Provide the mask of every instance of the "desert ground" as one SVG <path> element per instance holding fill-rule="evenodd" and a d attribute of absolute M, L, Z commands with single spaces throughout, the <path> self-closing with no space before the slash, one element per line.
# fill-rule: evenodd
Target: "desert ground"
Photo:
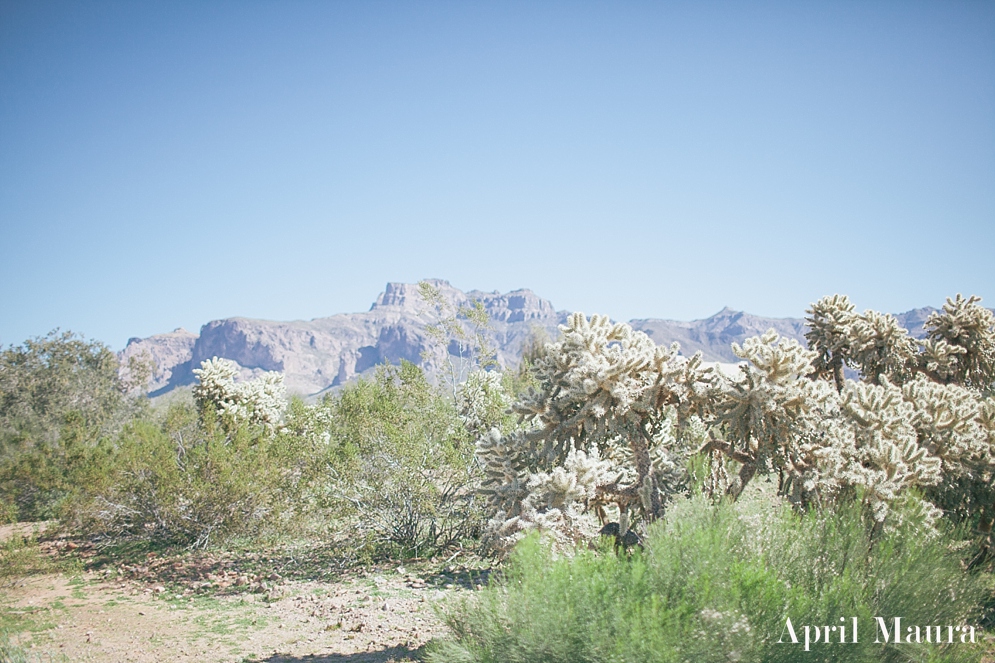
<path fill-rule="evenodd" d="M 32 570 L 4 579 L 0 603 L 2 631 L 37 661 L 113 661 L 147 663 L 162 661 L 275 662 L 308 661 L 381 663 L 417 660 L 428 642 L 446 631 L 436 608 L 453 597 L 485 584 L 488 570 L 460 565 L 460 555 L 448 560 L 413 560 L 406 563 L 343 567 L 314 549 L 303 552 L 199 552 L 145 553 L 122 562 L 120 551 L 115 559 L 90 544 L 41 535 Z M 4 526 L 0 538 L 24 531 L 26 526 Z"/>

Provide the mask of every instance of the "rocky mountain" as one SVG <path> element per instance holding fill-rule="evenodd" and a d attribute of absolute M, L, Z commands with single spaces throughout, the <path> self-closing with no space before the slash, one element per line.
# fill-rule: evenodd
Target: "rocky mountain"
<path fill-rule="evenodd" d="M 680 344 L 682 354 L 689 355 L 701 351 L 704 360 L 735 363 L 740 360 L 732 353 L 731 342 L 741 343 L 745 338 L 762 334 L 772 327 L 782 336 L 794 338 L 804 343 L 805 322 L 801 319 L 787 318 L 780 319 L 760 317 L 747 313 L 725 308 L 707 319 L 688 322 L 654 319 L 637 319 L 630 322 L 633 328 L 644 332 L 659 345 L 669 345 L 675 341 Z"/>
<path fill-rule="evenodd" d="M 277 322 L 234 317 L 207 323 L 196 336 L 182 330 L 141 339 L 133 337 L 119 356 L 124 367 L 131 358 L 149 358 L 156 364 L 149 392 L 154 396 L 196 381 L 192 371 L 206 359 L 217 356 L 238 362 L 245 378 L 266 371 L 282 371 L 289 391 L 307 396 L 340 385 L 384 362 L 397 364 L 403 359 L 419 364 L 432 372 L 447 370 L 442 357 L 446 352 L 430 337 L 426 328 L 474 301 L 480 301 L 489 317 L 489 329 L 484 333 L 489 344 L 496 349 L 498 362 L 506 367 L 516 364 L 523 344 L 537 327 L 554 336 L 568 313 L 555 311 L 550 302 L 525 289 L 507 293 L 471 291 L 464 293 L 443 280 L 428 280 L 440 293 L 445 310 L 440 312 L 423 300 L 416 284 L 389 283 L 367 312 L 335 315 L 308 321 Z M 447 348 L 457 361 L 460 345 L 453 341 Z"/>
<path fill-rule="evenodd" d="M 805 344 L 804 336 L 806 329 L 805 319 L 795 318 L 766 318 L 727 308 L 723 309 L 707 319 L 688 322 L 654 319 L 637 319 L 630 322 L 633 328 L 643 331 L 658 344 L 680 343 L 682 354 L 688 355 L 700 351 L 706 361 L 729 362 L 734 363 L 739 361 L 730 348 L 733 342 L 742 343 L 745 338 L 762 334 L 773 327 L 781 336 L 796 339 Z M 895 315 L 899 322 L 916 338 L 924 338 L 923 324 L 930 314 L 938 310 L 930 306 Z"/>
<path fill-rule="evenodd" d="M 283 372 L 289 392 L 309 396 L 342 384 L 384 362 L 397 364 L 404 358 L 436 374 L 448 372 L 450 358 L 458 368 L 460 345 L 453 339 L 444 349 L 430 335 L 427 327 L 479 300 L 489 317 L 489 329 L 482 332 L 488 344 L 496 350 L 499 365 L 515 366 L 523 345 L 538 328 L 553 338 L 569 312 L 556 310 L 551 303 L 525 288 L 507 293 L 458 290 L 444 280 L 428 280 L 441 296 L 442 312 L 422 298 L 417 284 L 389 283 L 367 312 L 340 314 L 308 321 L 281 322 L 233 317 L 204 324 L 198 336 L 183 329 L 142 339 L 132 338 L 119 356 L 123 367 L 133 358 L 151 360 L 155 367 L 149 389 L 153 397 L 196 381 L 192 372 L 203 361 L 216 356 L 233 360 L 241 366 L 243 378 L 267 371 Z M 726 308 L 707 319 L 688 322 L 654 319 L 637 319 L 629 323 L 661 345 L 679 341 L 684 355 L 700 351 L 707 362 L 737 362 L 730 345 L 773 328 L 780 334 L 804 342 L 805 320 L 794 318 L 766 318 Z M 898 315 L 899 321 L 916 336 L 922 336 L 922 323 L 935 308 L 920 308 Z"/>

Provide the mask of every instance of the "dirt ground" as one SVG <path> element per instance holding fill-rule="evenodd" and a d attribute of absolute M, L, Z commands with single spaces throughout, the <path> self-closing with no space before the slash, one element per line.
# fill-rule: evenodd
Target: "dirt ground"
<path fill-rule="evenodd" d="M 53 573 L 27 575 L 0 587 L 0 612 L 12 642 L 23 647 L 38 661 L 97 661 L 145 663 L 163 661 L 385 663 L 418 660 L 426 643 L 446 632 L 434 607 L 461 593 L 472 591 L 486 580 L 486 573 L 428 561 L 400 566 L 396 564 L 325 574 L 314 572 L 319 563 L 291 565 L 285 557 L 254 553 L 239 555 L 223 553 L 162 556 L 152 553 L 129 564 L 115 563 L 71 541 L 42 541 L 40 551 L 53 560 L 75 559 L 77 567 Z"/>

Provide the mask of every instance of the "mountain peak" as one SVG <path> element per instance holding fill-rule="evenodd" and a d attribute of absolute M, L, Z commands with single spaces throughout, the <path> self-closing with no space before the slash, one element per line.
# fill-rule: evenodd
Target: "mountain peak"
<path fill-rule="evenodd" d="M 419 283 L 412 284 L 396 282 L 387 282 L 385 289 L 371 306 L 370 312 L 385 307 L 399 308 L 416 314 L 421 311 L 427 310 L 428 306 L 421 296 Z M 463 292 L 453 287 L 448 281 L 441 279 L 424 279 L 424 281 L 436 288 L 447 302 L 454 305 L 466 298 Z"/>
<path fill-rule="evenodd" d="M 422 298 L 419 284 L 388 282 L 367 313 L 339 314 L 307 321 L 281 322 L 235 318 L 212 321 L 202 327 L 199 335 L 174 332 L 131 341 L 119 356 L 125 366 L 131 356 L 149 355 L 157 364 L 150 390 L 154 396 L 194 381 L 193 371 L 203 360 L 218 356 L 238 363 L 244 378 L 272 369 L 283 373 L 290 392 L 314 394 L 348 381 L 382 363 L 397 364 L 404 360 L 420 365 L 430 374 L 443 369 L 436 351 L 441 350 L 426 331 L 426 326 L 439 320 L 439 312 Z M 453 314 L 475 301 L 480 301 L 489 317 L 489 328 L 482 331 L 496 350 L 498 363 L 505 366 L 516 365 L 523 345 L 538 326 L 555 337 L 558 325 L 566 321 L 566 312 L 557 312 L 549 301 L 524 288 L 506 293 L 459 290 L 444 279 L 426 279 L 440 294 L 448 309 L 443 315 Z M 459 344 L 449 348 L 459 364 Z"/>
<path fill-rule="evenodd" d="M 430 373 L 442 370 L 445 351 L 432 340 L 425 327 L 439 320 L 439 313 L 422 298 L 418 284 L 388 282 L 368 312 L 334 315 L 307 321 L 285 322 L 232 318 L 206 323 L 197 335 L 180 329 L 142 339 L 132 338 L 118 357 L 125 368 L 130 357 L 151 357 L 156 366 L 150 388 L 154 395 L 194 382 L 193 370 L 205 359 L 217 356 L 237 362 L 244 377 L 271 370 L 282 371 L 290 391 L 310 395 L 348 381 L 382 363 L 414 362 Z M 521 349 L 536 328 L 544 329 L 552 338 L 558 335 L 558 326 L 567 320 L 567 311 L 556 311 L 552 303 L 526 288 L 506 292 L 461 291 L 444 279 L 425 279 L 439 292 L 449 309 L 444 315 L 456 314 L 461 307 L 480 301 L 489 318 L 488 329 L 482 330 L 502 366 L 513 366 L 519 360 Z M 806 320 L 799 318 L 767 318 L 726 307 L 708 318 L 687 322 L 653 319 L 631 320 L 632 327 L 648 334 L 657 344 L 668 346 L 676 340 L 685 356 L 700 351 L 705 361 L 738 362 L 730 346 L 774 328 L 779 335 L 805 343 Z M 921 325 L 935 309 L 926 307 L 895 315 L 901 324 L 920 339 L 925 333 Z M 448 349 L 458 364 L 460 348 L 454 343 Z"/>

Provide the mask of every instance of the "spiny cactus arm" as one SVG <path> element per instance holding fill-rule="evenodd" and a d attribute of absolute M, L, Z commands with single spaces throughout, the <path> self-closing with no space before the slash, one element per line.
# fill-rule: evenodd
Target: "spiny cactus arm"
<path fill-rule="evenodd" d="M 936 339 L 927 339 L 920 342 L 921 350 L 919 361 L 918 371 L 923 374 L 940 383 L 947 384 L 954 383 L 957 379 L 960 361 L 959 356 L 967 354 L 967 350 L 962 347 L 950 344 L 945 339 L 940 338 Z"/>
<path fill-rule="evenodd" d="M 855 318 L 851 327 L 850 351 L 852 362 L 860 371 L 864 380 L 873 383 L 878 383 L 881 377 L 885 377 L 893 383 L 902 384 L 915 374 L 918 361 L 915 342 L 906 329 L 900 326 L 896 318 L 889 314 L 882 314 L 872 310 L 868 310 Z"/>
<path fill-rule="evenodd" d="M 643 486 L 649 484 L 652 488 L 653 480 L 651 473 L 651 461 L 648 443 L 653 441 L 642 425 L 637 428 L 641 434 L 629 437 L 629 445 L 631 450 L 637 474 L 636 486 Z M 645 505 L 646 514 L 649 520 L 654 520 L 662 516 L 663 510 L 658 490 L 650 490 L 647 494 L 648 498 Z"/>
<path fill-rule="evenodd" d="M 973 390 L 953 384 L 943 385 L 921 377 L 904 385 L 902 389 L 903 399 L 915 410 L 911 422 L 916 431 L 919 443 L 943 461 L 946 470 L 961 475 L 978 459 L 988 454 L 990 448 L 984 432 L 982 415 L 983 403 Z"/>
<path fill-rule="evenodd" d="M 810 315 L 806 319 L 809 329 L 805 334 L 809 347 L 818 353 L 812 365 L 816 375 L 831 377 L 838 391 L 842 391 L 844 379 L 843 368 L 849 355 L 852 326 L 855 320 L 854 306 L 845 295 L 836 294 L 822 298 L 806 312 Z"/>
<path fill-rule="evenodd" d="M 945 341 L 948 345 L 961 348 L 962 352 L 945 352 L 946 366 L 939 366 L 947 382 L 953 382 L 981 390 L 990 390 L 995 383 L 995 314 L 980 305 L 981 298 L 973 295 L 967 298 L 959 294 L 954 299 L 948 298 L 941 311 L 932 314 L 924 325 L 929 340 L 934 342 Z M 936 348 L 929 348 L 927 352 L 937 355 Z"/>

